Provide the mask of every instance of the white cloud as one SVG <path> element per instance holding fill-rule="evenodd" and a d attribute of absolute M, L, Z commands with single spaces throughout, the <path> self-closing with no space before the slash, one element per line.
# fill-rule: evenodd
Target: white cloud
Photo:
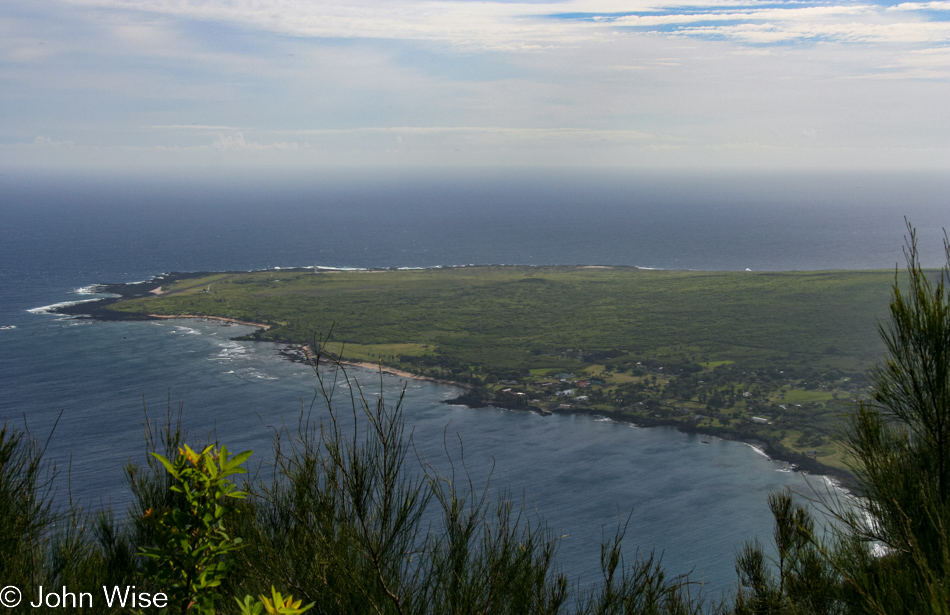
<path fill-rule="evenodd" d="M 251 151 L 255 152 L 278 151 L 291 152 L 309 148 L 309 144 L 302 144 L 295 142 L 277 142 L 264 144 L 252 141 L 246 141 L 243 134 L 239 132 L 232 135 L 219 135 L 217 139 L 212 143 L 211 148 L 231 152 L 238 152 Z"/>
<path fill-rule="evenodd" d="M 66 0 L 80 6 L 101 7 L 206 20 L 220 20 L 245 27 L 307 37 L 438 41 L 464 48 L 484 48 L 527 51 L 543 49 L 553 45 L 573 45 L 602 38 L 619 27 L 658 28 L 698 22 L 739 21 L 755 26 L 767 21 L 767 28 L 747 28 L 749 32 L 768 30 L 769 35 L 744 35 L 742 26 L 722 26 L 722 35 L 742 42 L 763 43 L 820 37 L 847 42 L 926 42 L 947 39 L 945 22 L 930 23 L 923 19 L 907 22 L 891 22 L 886 16 L 947 9 L 950 2 L 905 3 L 890 7 L 849 3 L 814 5 L 789 2 L 787 8 L 755 8 L 753 4 L 735 1 L 719 2 L 660 1 L 651 3 L 583 0 L 543 3 L 523 3 L 420 1 L 376 2 L 369 0 L 315 3 L 303 0 L 233 0 L 196 3 L 186 0 Z M 715 25 L 684 29 L 679 34 L 708 36 L 715 33 Z M 583 18 L 562 17 L 569 14 L 588 15 Z"/>
<path fill-rule="evenodd" d="M 309 37 L 401 39 L 445 41 L 464 46 L 468 45 L 515 49 L 555 40 L 569 40 L 577 27 L 569 24 L 535 19 L 545 14 L 547 7 L 542 4 L 505 4 L 485 2 L 375 2 L 366 0 L 315 3 L 303 0 L 270 0 L 266 2 L 251 0 L 214 1 L 198 3 L 182 0 L 67 0 L 76 6 L 115 9 L 204 20 L 219 20 L 255 29 Z"/>
<path fill-rule="evenodd" d="M 945 11 L 950 10 L 950 2 L 944 1 L 933 1 L 935 2 L 917 3 L 902 3 L 891 7 L 887 7 L 886 11 Z"/>
<path fill-rule="evenodd" d="M 681 36 L 696 36 L 720 38 L 751 44 L 769 44 L 816 40 L 825 42 L 854 43 L 931 44 L 941 44 L 950 42 L 950 22 L 897 23 L 883 24 L 850 21 L 838 23 L 806 23 L 786 22 L 744 23 L 735 25 L 686 27 L 676 32 Z"/>
<path fill-rule="evenodd" d="M 938 47 L 938 48 L 914 50 L 895 58 L 893 62 L 881 65 L 878 72 L 873 75 L 874 78 L 891 80 L 902 79 L 950 80 L 950 47 Z"/>
<path fill-rule="evenodd" d="M 201 125 L 195 124 L 187 125 L 178 124 L 174 125 L 166 125 L 146 126 L 145 128 L 153 130 L 174 130 L 197 131 L 213 131 L 213 132 L 229 130 L 234 131 L 242 130 L 241 128 L 237 127 L 218 125 Z"/>
<path fill-rule="evenodd" d="M 644 28 L 674 24 L 715 21 L 758 21 L 762 20 L 798 22 L 841 16 L 850 16 L 866 14 L 870 11 L 870 6 L 831 6 L 779 9 L 773 8 L 742 11 L 686 13 L 659 15 L 638 15 L 618 17 L 610 22 L 615 25 Z"/>
<path fill-rule="evenodd" d="M 542 128 L 532 129 L 497 126 L 479 127 L 430 127 L 366 127 L 347 129 L 308 129 L 285 131 L 290 134 L 298 135 L 343 137 L 351 135 L 391 135 L 399 139 L 411 136 L 448 136 L 472 140 L 504 142 L 569 142 L 573 143 L 588 142 L 640 142 L 657 139 L 655 135 L 635 130 L 599 130 L 568 128 Z"/>
<path fill-rule="evenodd" d="M 923 160 L 950 140 L 950 127 L 943 107 L 950 96 L 950 23 L 937 14 L 948 2 L 905 3 L 888 8 L 860 0 L 787 1 L 768 5 L 744 0 L 569 0 L 564 2 L 336 1 L 290 0 L 6 0 L 0 6 L 0 94 L 6 120 L 0 124 L 2 151 L 41 151 L 43 143 L 31 144 L 37 133 L 74 143 L 73 153 L 121 160 L 160 154 L 164 160 L 306 163 L 458 164 L 648 164 L 681 160 L 751 164 L 768 159 L 780 164 L 817 160 L 819 151 L 851 152 L 856 161 L 873 159 L 869 152 L 911 152 L 903 160 Z M 4 6 L 19 6 L 16 17 L 4 16 Z"/>
<path fill-rule="evenodd" d="M 29 146 L 36 148 L 70 147 L 74 147 L 75 145 L 73 141 L 57 141 L 47 136 L 37 136 Z"/>

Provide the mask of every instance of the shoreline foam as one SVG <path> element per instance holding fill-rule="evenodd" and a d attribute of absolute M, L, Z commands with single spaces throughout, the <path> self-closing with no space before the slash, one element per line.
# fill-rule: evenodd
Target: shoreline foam
<path fill-rule="evenodd" d="M 99 297 L 94 299 L 90 299 L 67 301 L 52 304 L 28 309 L 26 311 L 32 314 L 57 314 L 56 310 L 62 308 L 88 303 L 100 301 Z"/>
<path fill-rule="evenodd" d="M 659 426 L 672 427 L 684 433 L 701 433 L 748 444 L 761 454 L 773 460 L 800 465 L 802 469 L 817 476 L 831 476 L 844 483 L 850 483 L 850 477 L 847 472 L 786 451 L 774 450 L 773 446 L 767 443 L 746 440 L 741 433 L 732 433 L 715 430 L 701 432 L 680 424 L 661 421 L 638 422 L 623 416 L 609 418 L 615 421 L 629 423 L 642 427 Z M 353 361 L 341 360 L 339 364 L 381 371 L 399 377 L 441 384 L 461 389 L 471 389 L 469 385 L 457 382 L 413 374 L 407 371 L 365 361 Z M 267 330 L 271 325 L 217 316 L 186 314 L 169 315 L 163 314 L 147 314 L 146 319 L 161 319 L 186 318 L 203 319 L 256 327 Z M 60 303 L 30 310 L 35 313 L 55 313 L 56 309 L 81 303 L 89 303 L 109 299 L 102 298 Z M 319 265 L 301 268 L 305 270 L 379 272 L 395 268 L 380 269 L 338 268 L 323 267 Z M 591 414 L 580 408 L 576 409 L 558 409 L 557 412 L 567 414 Z M 101 314 L 89 314 L 91 318 L 98 320 L 110 320 Z M 302 348 L 310 350 L 307 344 L 291 344 Z M 609 266 L 588 266 L 583 268 L 614 268 Z M 165 276 L 155 276 L 152 280 L 156 282 Z M 161 291 L 161 285 L 157 285 L 155 290 Z M 190 276 L 181 274 L 182 279 Z M 94 285 L 84 288 L 91 290 Z M 442 269 L 437 266 L 431 269 Z M 644 269 L 642 266 L 633 269 Z"/>
<path fill-rule="evenodd" d="M 419 375 L 403 370 L 365 361 L 333 359 L 342 367 L 350 366 L 372 370 L 381 373 L 414 380 L 423 381 L 464 389 L 471 389 L 469 385 L 462 383 Z M 607 417 L 602 414 L 581 409 L 557 410 L 559 414 L 585 415 L 617 423 L 627 423 L 637 427 L 670 427 L 682 433 L 706 433 L 681 429 L 681 425 L 673 423 L 639 424 L 626 417 Z M 734 438 L 722 433 L 708 433 L 709 436 L 742 443 L 772 462 L 795 465 L 802 460 L 791 460 L 767 451 L 768 445 L 758 441 L 748 442 L 738 437 Z M 160 319 L 189 318 L 211 320 L 270 329 L 270 325 L 237 320 L 232 318 L 209 316 L 187 315 L 168 315 L 148 314 L 149 317 Z M 806 473 L 832 481 L 839 490 L 847 492 L 846 477 L 839 475 L 838 469 L 819 464 L 824 471 L 803 470 Z M 310 344 L 297 344 L 308 361 L 316 356 Z M 484 407 L 494 407 L 488 404 Z"/>
<path fill-rule="evenodd" d="M 189 318 L 202 320 L 210 320 L 226 322 L 234 324 L 258 327 L 265 330 L 269 329 L 271 325 L 246 321 L 242 321 L 237 319 L 222 317 L 202 315 L 170 315 L 148 314 L 147 317 L 163 320 L 181 318 Z"/>

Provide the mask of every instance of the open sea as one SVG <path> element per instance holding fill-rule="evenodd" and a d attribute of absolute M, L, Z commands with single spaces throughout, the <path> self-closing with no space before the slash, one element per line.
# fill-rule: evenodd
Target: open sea
<path fill-rule="evenodd" d="M 715 270 L 796 270 L 893 268 L 903 260 L 904 215 L 918 228 L 925 264 L 942 264 L 942 228 L 950 223 L 950 177 L 930 175 L 718 175 L 487 173 L 462 175 L 402 175 L 390 172 L 319 177 L 114 178 L 0 174 L 0 419 L 49 440 L 48 456 L 59 466 L 58 499 L 70 496 L 90 509 L 110 505 L 121 512 L 129 501 L 121 469 L 127 460 L 142 461 L 143 402 L 159 418 L 169 401 L 183 404 L 185 425 L 196 438 L 212 433 L 232 450 L 254 449 L 259 460 L 268 457 L 274 427 L 292 424 L 314 394 L 315 379 L 307 367 L 281 359 L 278 345 L 234 341 L 250 328 L 195 321 L 100 323 L 51 315 L 35 308 L 91 298 L 81 289 L 99 282 L 136 282 L 167 271 L 240 270 L 313 265 L 345 267 L 422 267 L 491 264 L 579 264 Z M 532 512 L 537 511 L 562 538 L 558 559 L 573 578 L 596 581 L 600 545 L 630 513 L 626 551 L 657 549 L 670 573 L 691 572 L 713 597 L 735 586 L 734 554 L 746 539 L 772 542 L 767 493 L 785 486 L 808 493 L 806 479 L 744 444 L 682 434 L 667 428 L 644 429 L 593 417 L 551 416 L 441 404 L 458 393 L 451 387 L 384 376 L 385 396 L 407 386 L 405 416 L 417 445 L 429 459 L 444 459 L 443 440 L 458 455 L 458 439 L 477 484 L 491 475 L 492 489 L 507 489 Z M 378 375 L 353 369 L 369 396 L 378 393 Z"/>

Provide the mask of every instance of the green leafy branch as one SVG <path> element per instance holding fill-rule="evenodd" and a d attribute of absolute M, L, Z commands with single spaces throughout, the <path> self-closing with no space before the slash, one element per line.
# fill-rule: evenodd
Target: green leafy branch
<path fill-rule="evenodd" d="M 143 519 L 154 527 L 155 546 L 141 548 L 139 553 L 146 558 L 145 572 L 165 589 L 174 608 L 183 614 L 190 609 L 197 615 L 214 614 L 214 601 L 223 598 L 217 591 L 232 562 L 224 556 L 242 547 L 241 538 L 230 536 L 225 527 L 226 517 L 236 508 L 232 500 L 244 498 L 248 493 L 238 490 L 228 477 L 247 472 L 241 466 L 251 455 L 253 451 L 246 451 L 231 457 L 225 445 L 218 450 L 209 445 L 198 453 L 185 444 L 174 463 L 158 453 L 152 453 L 176 481 L 171 490 L 183 496 L 183 505 L 160 511 L 149 509 Z"/>

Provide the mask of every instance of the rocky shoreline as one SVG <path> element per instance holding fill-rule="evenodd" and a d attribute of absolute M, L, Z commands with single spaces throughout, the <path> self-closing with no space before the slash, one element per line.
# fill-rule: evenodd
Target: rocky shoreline
<path fill-rule="evenodd" d="M 829 476 L 845 488 L 853 488 L 854 476 L 845 470 L 825 465 L 808 456 L 788 450 L 781 446 L 735 430 L 697 426 L 669 419 L 656 419 L 578 407 L 546 409 L 523 402 L 519 403 L 503 400 L 485 399 L 473 393 L 472 387 L 462 383 L 417 375 L 410 372 L 368 362 L 339 360 L 341 365 L 377 370 L 393 375 L 457 387 L 466 390 L 457 397 L 443 402 L 475 408 L 493 407 L 513 410 L 532 411 L 542 415 L 556 413 L 603 416 L 612 420 L 631 423 L 643 427 L 672 427 L 683 433 L 703 434 L 745 443 L 755 447 L 770 458 L 791 464 L 795 469 L 817 475 Z M 88 287 L 89 294 L 106 294 L 111 296 L 54 307 L 50 311 L 54 313 L 103 321 L 156 320 L 176 318 L 201 318 L 266 328 L 268 325 L 220 317 L 200 315 L 177 315 L 131 314 L 112 311 L 107 307 L 118 301 L 158 294 L 163 285 L 186 279 L 227 272 L 172 272 L 156 276 L 150 280 L 136 283 L 98 284 Z M 309 344 L 289 344 L 277 352 L 286 359 L 306 363 L 313 354 Z"/>
<path fill-rule="evenodd" d="M 669 427 L 686 434 L 706 435 L 749 445 L 755 448 L 770 459 L 790 464 L 793 470 L 815 475 L 829 477 L 840 487 L 853 491 L 856 486 L 855 477 L 848 471 L 823 464 L 812 458 L 767 441 L 763 441 L 759 436 L 751 436 L 740 431 L 697 426 L 669 419 L 653 419 L 645 417 L 635 417 L 601 410 L 575 407 L 570 408 L 546 410 L 529 404 L 522 405 L 496 400 L 484 400 L 466 392 L 455 398 L 446 400 L 442 403 L 478 408 L 490 407 L 531 412 L 535 412 L 542 415 L 559 414 L 571 414 L 603 417 L 614 421 L 628 423 L 641 427 Z"/>
<path fill-rule="evenodd" d="M 111 305 L 119 301 L 143 297 L 153 294 L 164 285 L 203 275 L 210 275 L 209 272 L 194 273 L 190 272 L 172 272 L 158 275 L 149 280 L 133 283 L 95 284 L 85 288 L 84 291 L 89 294 L 100 294 L 109 296 L 97 298 L 91 300 L 53 307 L 49 312 L 81 318 L 89 318 L 105 321 L 150 320 L 155 318 L 146 315 L 121 313 L 106 309 Z"/>

